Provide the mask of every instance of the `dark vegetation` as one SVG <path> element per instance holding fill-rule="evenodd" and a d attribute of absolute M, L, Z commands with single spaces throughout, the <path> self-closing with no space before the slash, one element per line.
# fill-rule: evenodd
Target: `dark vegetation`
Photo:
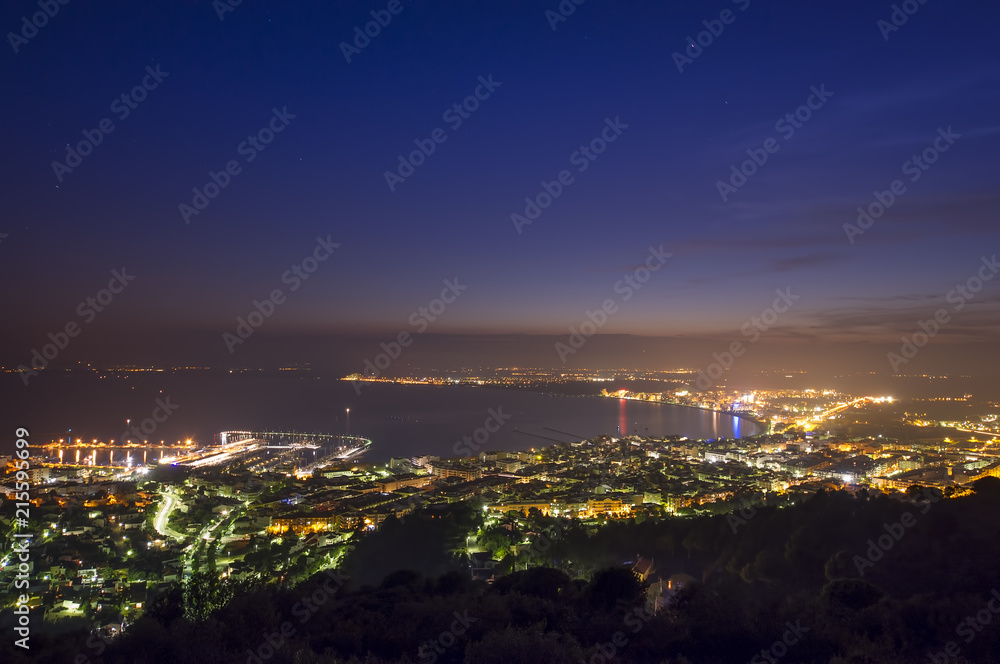
<path fill-rule="evenodd" d="M 777 659 L 783 662 L 862 663 L 927 662 L 953 641 L 959 657 L 936 659 L 942 662 L 994 662 L 1000 660 L 1000 615 L 990 609 L 1000 594 L 1000 479 L 979 480 L 974 494 L 947 500 L 935 492 L 912 491 L 904 497 L 823 492 L 797 505 L 761 508 L 737 528 L 724 516 L 608 524 L 594 530 L 538 519 L 526 537 L 536 542 L 526 560 L 548 565 L 511 572 L 490 585 L 472 580 L 459 552 L 475 509 L 461 504 L 442 514 L 419 513 L 365 538 L 348 556 L 336 576 L 322 573 L 292 588 L 269 584 L 235 594 L 226 605 L 206 615 L 185 613 L 182 589 L 160 596 L 144 617 L 106 648 L 85 633 L 35 638 L 30 660 L 6 642 L 0 648 L 0 661 L 144 663 L 246 662 L 305 663 L 362 662 L 626 662 L 715 663 L 748 662 L 781 639 L 792 623 L 805 633 Z M 645 587 L 626 564 L 639 554 L 653 558 L 663 579 L 682 573 L 696 578 L 677 593 L 671 606 L 652 617 L 645 610 Z M 869 558 L 867 552 L 885 534 L 889 549 Z M 978 613 L 982 621 L 963 630 L 959 625 Z"/>

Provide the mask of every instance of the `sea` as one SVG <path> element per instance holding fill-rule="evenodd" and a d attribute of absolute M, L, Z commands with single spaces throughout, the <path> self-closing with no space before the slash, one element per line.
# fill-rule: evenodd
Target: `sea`
<path fill-rule="evenodd" d="M 562 396 L 517 389 L 484 387 L 354 383 L 302 372 L 172 374 L 140 371 L 123 376 L 45 372 L 25 387 L 17 375 L 0 375 L 0 454 L 11 454 L 19 426 L 29 430 L 32 445 L 64 439 L 111 442 L 128 437 L 133 426 L 150 445 L 149 459 L 164 455 L 163 446 L 191 439 L 198 446 L 216 443 L 219 432 L 236 430 L 305 432 L 362 436 L 373 441 L 364 460 L 381 463 L 393 457 L 458 456 L 482 450 L 524 451 L 603 435 L 682 436 L 694 439 L 730 438 L 760 434 L 759 424 L 742 417 L 687 407 L 594 396 Z"/>

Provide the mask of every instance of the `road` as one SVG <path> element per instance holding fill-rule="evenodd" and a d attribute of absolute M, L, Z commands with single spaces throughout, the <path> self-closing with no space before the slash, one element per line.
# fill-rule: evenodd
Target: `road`
<path fill-rule="evenodd" d="M 168 489 L 162 493 L 163 499 L 158 512 L 154 520 L 154 527 L 159 534 L 175 539 L 179 541 L 184 539 L 184 535 L 168 527 L 169 516 L 177 506 L 179 502 L 178 498 L 173 494 L 172 489 Z"/>

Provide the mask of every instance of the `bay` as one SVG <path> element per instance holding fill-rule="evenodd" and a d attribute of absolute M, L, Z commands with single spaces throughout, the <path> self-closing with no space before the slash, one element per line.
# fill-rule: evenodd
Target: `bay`
<path fill-rule="evenodd" d="M 8 375 L 2 380 L 0 422 L 4 435 L 0 450 L 11 453 L 15 427 L 28 427 L 34 444 L 70 437 L 102 441 L 119 440 L 129 427 L 146 425 L 144 436 L 153 445 L 191 439 L 201 444 L 211 444 L 221 430 L 250 430 L 343 433 L 365 436 L 374 442 L 365 460 L 377 461 L 430 454 L 447 457 L 480 450 L 524 450 L 606 434 L 656 436 L 679 435 L 695 439 L 748 436 L 761 432 L 757 423 L 736 416 L 686 407 L 600 397 L 555 396 L 523 390 L 499 388 L 361 383 L 357 392 L 351 383 L 297 372 L 248 374 L 181 374 L 140 372 L 124 377 L 51 373 L 35 378 L 28 387 Z M 153 415 L 163 418 L 162 404 L 173 406 L 173 412 L 161 423 L 154 422 Z"/>

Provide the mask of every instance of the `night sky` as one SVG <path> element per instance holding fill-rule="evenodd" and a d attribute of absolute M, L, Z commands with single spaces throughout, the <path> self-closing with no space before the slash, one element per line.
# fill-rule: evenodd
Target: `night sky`
<path fill-rule="evenodd" d="M 947 296 L 996 254 L 1000 156 L 1000 8 L 993 2 L 913 1 L 905 23 L 894 29 L 890 2 L 562 2 L 574 12 L 558 21 L 559 2 L 282 2 L 86 3 L 74 0 L 25 41 L 7 34 L 0 61 L 5 126 L 0 266 L 5 306 L 1 364 L 16 367 L 72 321 L 81 329 L 56 362 L 329 362 L 353 371 L 402 330 L 416 336 L 408 361 L 442 364 L 523 362 L 559 366 L 553 345 L 610 298 L 617 305 L 595 342 L 569 357 L 568 366 L 624 363 L 704 365 L 775 301 L 777 288 L 800 298 L 762 335 L 754 362 L 812 359 L 887 372 L 886 353 L 943 307 L 951 320 L 905 371 L 945 367 L 962 357 L 963 369 L 996 369 L 998 280 L 988 281 L 959 311 Z M 259 328 L 230 354 L 223 337 L 277 288 L 284 298 Z M 135 278 L 93 319 L 77 308 L 123 269 Z M 906 189 L 862 234 L 844 230 L 896 180 Z M 568 185 L 529 225 L 511 219 L 563 172 Z M 411 317 L 456 279 L 466 289 L 422 330 Z M 340 245 L 296 289 L 286 271 L 314 254 L 318 237 Z M 640 289 L 615 287 L 661 247 L 671 255 Z M 182 210 L 229 162 L 236 173 L 197 215 Z M 0 10 L 3 33 L 20 33 L 37 3 L 18 0 Z M 768 157 L 736 191 L 719 189 L 750 155 Z M 84 131 L 101 140 L 71 171 L 55 165 L 84 139 Z M 373 21 L 371 13 L 392 18 L 364 48 L 354 48 L 355 29 Z M 405 179 L 387 178 L 417 146 L 435 147 Z M 615 139 L 591 160 L 577 151 L 603 134 Z M 270 125 L 282 129 L 260 150 L 245 141 Z M 916 167 L 910 160 L 930 149 L 936 163 Z M 122 102 L 137 85 L 142 101 Z"/>

